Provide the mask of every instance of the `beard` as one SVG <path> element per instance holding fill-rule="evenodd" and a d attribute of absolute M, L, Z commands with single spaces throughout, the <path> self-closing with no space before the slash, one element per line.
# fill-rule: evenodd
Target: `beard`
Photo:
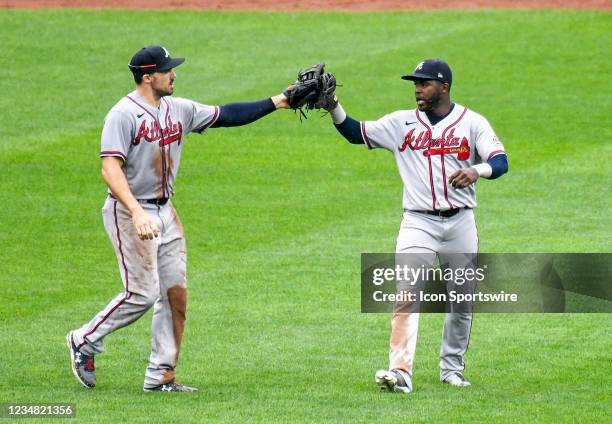
<path fill-rule="evenodd" d="M 154 90 L 156 95 L 161 98 L 167 96 L 172 95 L 173 91 L 171 88 L 169 92 L 167 89 L 165 89 L 155 88 Z"/>
<path fill-rule="evenodd" d="M 428 99 L 420 99 L 423 100 L 424 104 L 420 105 L 418 105 L 419 110 L 423 112 L 430 112 L 437 108 L 437 107 L 440 103 L 441 97 L 441 93 L 437 92 L 436 92 Z"/>
<path fill-rule="evenodd" d="M 156 96 L 160 98 L 163 97 L 168 96 L 173 94 L 173 81 L 168 84 L 161 85 L 159 82 L 152 85 L 152 88 Z"/>

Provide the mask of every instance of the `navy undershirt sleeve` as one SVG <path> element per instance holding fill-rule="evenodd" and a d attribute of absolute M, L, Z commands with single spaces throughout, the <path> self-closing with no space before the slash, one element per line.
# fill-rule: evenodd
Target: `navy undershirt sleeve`
<path fill-rule="evenodd" d="M 255 121 L 274 111 L 276 109 L 273 101 L 269 98 L 263 100 L 252 102 L 243 102 L 227 104 L 219 107 L 219 116 L 215 123 L 211 127 L 229 127 L 245 125 Z"/>
<path fill-rule="evenodd" d="M 492 173 L 489 179 L 495 179 L 508 172 L 509 167 L 507 159 L 507 155 L 503 154 L 500 154 L 493 157 L 486 162 L 492 167 Z"/>
<path fill-rule="evenodd" d="M 366 144 L 362 137 L 360 123 L 354 119 L 347 115 L 345 120 L 339 124 L 334 124 L 339 133 L 344 136 L 351 144 Z"/>

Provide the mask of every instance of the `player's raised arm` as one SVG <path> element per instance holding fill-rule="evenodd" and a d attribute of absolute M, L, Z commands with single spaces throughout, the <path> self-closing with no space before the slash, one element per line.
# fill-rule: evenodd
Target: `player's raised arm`
<path fill-rule="evenodd" d="M 282 93 L 262 100 L 251 102 L 238 102 L 212 107 L 198 104 L 186 106 L 187 110 L 192 112 L 192 119 L 187 132 L 191 131 L 202 132 L 208 128 L 231 127 L 249 124 L 261 118 L 278 109 L 289 108 L 298 111 L 303 115 L 302 106 L 308 109 L 319 108 L 334 109 L 338 102 L 333 100 L 335 87 L 335 78 L 330 73 L 324 73 L 324 64 L 317 64 L 298 73 L 298 77 L 295 82 L 287 87 Z M 330 96 L 324 97 L 325 91 L 321 89 L 322 85 L 330 88 Z M 321 103 L 326 99 L 330 103 Z"/>
<path fill-rule="evenodd" d="M 260 119 L 278 109 L 292 109 L 301 111 L 301 107 L 308 104 L 308 108 L 313 108 L 311 103 L 321 94 L 318 88 L 319 79 L 323 70 L 323 64 L 319 64 L 301 72 L 295 82 L 287 87 L 283 92 L 262 100 L 250 102 L 238 102 L 230 103 L 220 106 L 208 106 L 182 99 L 177 101 L 190 118 L 186 133 L 193 131 L 201 133 L 210 128 L 232 127 L 246 125 Z"/>
<path fill-rule="evenodd" d="M 322 108 L 329 112 L 335 127 L 339 133 L 347 139 L 352 144 L 361 145 L 365 144 L 368 149 L 383 148 L 391 150 L 395 147 L 388 139 L 389 132 L 393 125 L 394 114 L 388 114 L 375 121 L 358 121 L 346 114 L 335 93 L 331 92 L 332 93 L 322 94 L 319 101 L 323 104 Z"/>
<path fill-rule="evenodd" d="M 335 103 L 335 107 L 329 111 L 335 127 L 351 144 L 365 144 L 365 143 L 360 122 L 347 115 L 342 106 L 338 101 L 336 96 L 334 94 Z"/>
<path fill-rule="evenodd" d="M 289 108 L 286 94 L 280 93 L 279 94 L 262 100 L 251 102 L 242 102 L 230 103 L 219 107 L 218 119 L 210 126 L 214 128 L 223 127 L 230 127 L 246 125 L 259 119 L 280 108 Z"/>

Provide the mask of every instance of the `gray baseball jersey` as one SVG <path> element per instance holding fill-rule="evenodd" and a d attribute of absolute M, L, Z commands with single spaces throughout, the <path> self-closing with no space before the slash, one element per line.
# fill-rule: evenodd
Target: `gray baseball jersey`
<path fill-rule="evenodd" d="M 403 195 L 403 207 L 405 211 L 397 239 L 396 252 L 401 253 L 426 256 L 425 264 L 431 267 L 437 254 L 442 262 L 448 261 L 450 267 L 465 268 L 478 249 L 478 237 L 472 208 L 477 206 L 475 184 L 462 189 L 454 189 L 448 182 L 449 177 L 456 171 L 505 153 L 504 148 L 486 118 L 456 103 L 450 114 L 433 126 L 426 115 L 417 109 L 396 111 L 376 121 L 361 122 L 361 133 L 368 149 L 385 148 L 393 153 L 404 186 Z M 440 377 L 442 381 L 465 368 L 464 357 L 468 346 L 472 317 L 470 313 L 452 312 L 446 315 L 440 354 Z M 389 355 L 389 369 L 399 369 L 412 373 L 420 313 L 393 313 Z M 446 210 L 466 207 L 450 218 L 427 215 L 417 211 Z M 464 258 L 467 263 L 458 263 L 447 258 Z"/>
<path fill-rule="evenodd" d="M 451 113 L 436 125 L 431 125 L 426 115 L 417 109 L 396 111 L 385 116 L 376 121 L 367 121 L 361 122 L 362 135 L 368 148 L 385 148 L 393 153 L 404 185 L 403 206 L 405 210 L 445 210 L 464 207 L 473 208 L 477 206 L 475 184 L 462 189 L 455 189 L 448 184 L 448 179 L 455 171 L 489 159 L 498 154 L 505 154 L 504 148 L 486 118 L 457 103 Z"/>
<path fill-rule="evenodd" d="M 192 131 L 202 133 L 217 121 L 219 113 L 219 107 L 204 105 L 190 100 L 168 96 L 162 98 L 159 109 L 150 105 L 134 90 L 118 102 L 106 116 L 101 139 L 101 149 L 100 156 L 115 156 L 124 159 L 123 169 L 132 194 L 138 199 L 170 198 L 174 193 L 174 183 L 179 168 L 184 137 Z"/>
<path fill-rule="evenodd" d="M 162 98 L 159 108 L 152 107 L 135 91 L 119 101 L 107 115 L 102 133 L 100 157 L 113 156 L 123 159 L 123 169 L 131 192 L 161 231 L 154 240 L 140 240 L 129 211 L 116 199 L 108 197 L 102 212 L 105 228 L 115 250 L 125 291 L 114 299 L 88 323 L 70 333 L 70 339 L 84 355 L 93 356 L 104 351 L 104 336 L 135 321 L 154 305 L 152 328 L 152 350 L 145 376 L 144 388 L 151 388 L 174 380 L 185 322 L 186 304 L 186 245 L 182 225 L 171 201 L 160 205 L 143 202 L 150 199 L 171 198 L 174 192 L 174 182 L 178 172 L 185 135 L 193 131 L 202 133 L 215 123 L 219 115 L 219 107 L 200 104 L 189 100 L 167 96 Z"/>

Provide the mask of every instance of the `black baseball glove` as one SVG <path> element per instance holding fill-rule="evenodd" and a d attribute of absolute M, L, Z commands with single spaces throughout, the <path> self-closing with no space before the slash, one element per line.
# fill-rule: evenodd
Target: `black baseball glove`
<path fill-rule="evenodd" d="M 338 100 L 335 94 L 336 86 L 336 79 L 334 75 L 330 73 L 324 73 L 320 78 L 318 90 L 318 97 L 314 105 L 314 108 L 319 109 L 324 109 L 328 111 L 335 109 L 338 104 Z"/>
<path fill-rule="evenodd" d="M 303 71 L 299 72 L 298 77 L 295 82 L 287 87 L 283 94 L 287 97 L 290 108 L 294 110 L 299 110 L 301 115 L 306 117 L 301 108 L 305 106 L 307 110 L 315 108 L 315 104 L 318 100 L 320 95 L 321 79 L 324 72 L 325 63 L 313 65 L 313 66 Z"/>

